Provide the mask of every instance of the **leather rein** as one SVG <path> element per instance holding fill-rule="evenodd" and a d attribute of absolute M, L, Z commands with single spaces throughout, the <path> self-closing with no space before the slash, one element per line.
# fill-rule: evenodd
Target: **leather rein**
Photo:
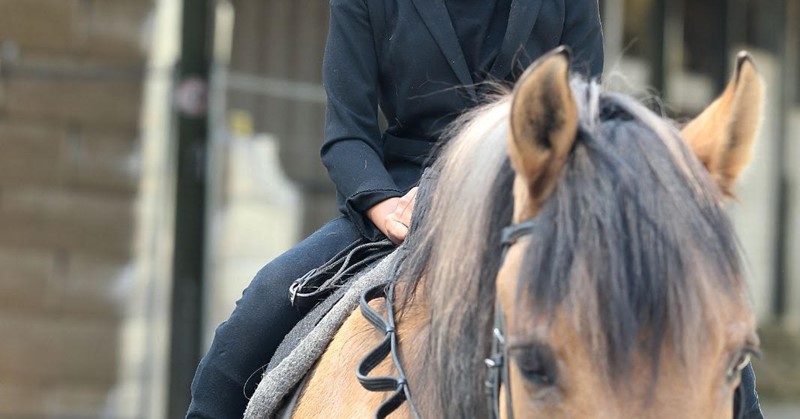
<path fill-rule="evenodd" d="M 373 392 L 393 391 L 391 395 L 380 405 L 374 415 L 375 419 L 383 419 L 398 409 L 404 402 L 408 403 L 413 417 L 419 419 L 420 415 L 412 400 L 407 378 L 400 359 L 394 309 L 394 280 L 388 284 L 379 285 L 370 289 L 361 296 L 360 307 L 362 314 L 384 337 L 380 344 L 370 351 L 358 365 L 356 374 L 359 381 L 366 390 Z M 496 296 L 495 306 L 492 349 L 490 357 L 484 361 L 489 370 L 486 388 L 490 409 L 490 418 L 496 419 L 500 417 L 500 390 L 504 389 L 506 400 L 506 419 L 513 419 L 509 378 L 508 352 L 505 342 L 505 325 L 500 303 Z M 535 225 L 533 220 L 503 228 L 502 235 L 503 259 L 505 259 L 508 249 L 521 238 L 531 233 Z M 369 376 L 371 372 L 390 355 L 397 374 L 393 376 Z M 384 297 L 385 317 L 369 306 L 369 302 Z"/>

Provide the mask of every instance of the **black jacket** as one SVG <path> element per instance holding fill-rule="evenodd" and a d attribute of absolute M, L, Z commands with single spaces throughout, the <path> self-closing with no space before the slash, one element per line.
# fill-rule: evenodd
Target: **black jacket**
<path fill-rule="evenodd" d="M 381 235 L 364 214 L 371 206 L 387 198 L 401 196 L 418 182 L 426 160 L 444 128 L 466 109 L 477 104 L 482 90 L 475 87 L 461 49 L 443 0 L 330 0 L 330 26 L 323 64 L 323 81 L 328 97 L 324 143 L 321 152 L 322 160 L 336 186 L 339 209 L 352 220 L 365 237 L 375 239 Z M 513 81 L 533 60 L 561 44 L 573 48 L 575 68 L 591 76 L 599 76 L 603 66 L 602 36 L 597 0 L 512 0 L 506 35 L 494 64 L 488 71 L 491 79 Z M 378 124 L 378 103 L 389 124 L 382 134 Z"/>

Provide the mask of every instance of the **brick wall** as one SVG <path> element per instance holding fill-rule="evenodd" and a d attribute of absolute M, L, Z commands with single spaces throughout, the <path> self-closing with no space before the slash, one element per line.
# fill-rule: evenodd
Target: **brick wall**
<path fill-rule="evenodd" d="M 119 283 L 132 258 L 135 202 L 140 170 L 140 144 L 138 130 L 146 52 L 143 48 L 152 6 L 151 0 L 0 0 L 0 340 L 0 417 L 98 417 L 105 408 L 108 393 L 118 378 L 119 332 L 123 307 Z"/>

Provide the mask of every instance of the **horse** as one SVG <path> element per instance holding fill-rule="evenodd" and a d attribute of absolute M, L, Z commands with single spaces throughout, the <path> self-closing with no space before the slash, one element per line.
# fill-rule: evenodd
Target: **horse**
<path fill-rule="evenodd" d="M 395 286 L 397 298 L 389 307 L 397 312 L 398 353 L 409 398 L 391 417 L 465 418 L 498 416 L 508 418 L 674 418 L 681 417 L 732 418 L 734 394 L 750 355 L 758 353 L 759 342 L 745 284 L 739 244 L 723 206 L 733 195 L 734 185 L 751 158 L 762 106 L 762 82 L 749 55 L 740 53 L 732 79 L 720 97 L 684 127 L 649 110 L 631 97 L 603 90 L 601 84 L 570 75 L 571 52 L 562 47 L 533 62 L 512 90 L 460 118 L 435 164 L 436 182 L 420 191 L 418 205 Z M 308 379 L 293 413 L 295 418 L 370 417 L 387 395 L 364 390 L 354 374 L 362 357 L 383 338 L 357 310 L 340 328 Z M 374 373 L 391 375 L 399 369 L 388 359 L 378 364 Z M 377 311 L 386 312 L 379 299 L 369 304 Z"/>

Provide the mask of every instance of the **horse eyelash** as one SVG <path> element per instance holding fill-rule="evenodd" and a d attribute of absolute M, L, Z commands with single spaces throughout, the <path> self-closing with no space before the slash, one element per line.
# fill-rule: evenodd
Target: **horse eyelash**
<path fill-rule="evenodd" d="M 746 354 L 751 356 L 752 357 L 757 359 L 760 360 L 762 359 L 763 355 L 762 351 L 756 346 L 752 345 L 747 345 L 749 346 L 745 346 L 742 350 L 742 354 Z"/>

